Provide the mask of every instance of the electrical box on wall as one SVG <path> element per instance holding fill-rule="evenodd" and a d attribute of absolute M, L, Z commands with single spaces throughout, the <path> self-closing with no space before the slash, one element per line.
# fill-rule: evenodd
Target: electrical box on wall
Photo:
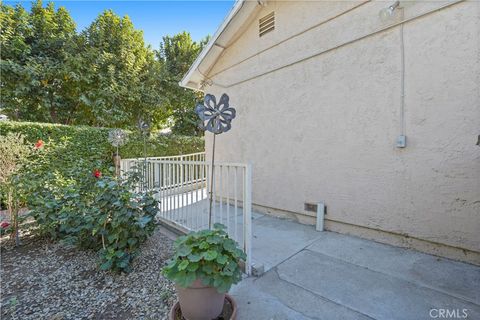
<path fill-rule="evenodd" d="M 401 135 L 397 137 L 396 146 L 398 148 L 405 148 L 406 146 L 406 137 L 405 135 Z"/>

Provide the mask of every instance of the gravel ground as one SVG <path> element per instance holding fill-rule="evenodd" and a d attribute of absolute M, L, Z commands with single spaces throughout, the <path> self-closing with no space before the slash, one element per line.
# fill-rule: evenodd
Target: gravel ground
<path fill-rule="evenodd" d="M 160 274 L 160 270 L 173 251 L 172 241 L 157 230 L 154 235 L 143 245 L 140 255 L 133 262 L 133 271 L 128 274 L 116 274 L 100 271 L 96 264 L 96 253 L 87 251 L 82 251 L 57 243 L 53 243 L 33 238 L 23 237 L 23 245 L 14 249 L 4 236 L 1 245 L 1 319 L 48 319 L 52 320 L 73 319 L 167 319 L 168 311 L 176 299 L 173 284 Z"/>

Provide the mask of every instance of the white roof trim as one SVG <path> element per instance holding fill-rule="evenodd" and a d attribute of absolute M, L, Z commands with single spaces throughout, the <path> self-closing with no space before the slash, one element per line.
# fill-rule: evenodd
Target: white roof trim
<path fill-rule="evenodd" d="M 206 66 L 203 72 L 207 72 L 214 64 L 225 48 L 225 46 L 218 43 L 220 37 L 226 30 L 233 20 L 244 6 L 246 2 L 254 3 L 255 7 L 261 2 L 254 1 L 237 0 L 233 7 L 218 29 L 193 63 L 183 78 L 179 83 L 180 86 L 196 90 L 201 90 L 201 84 L 198 78 L 204 80 L 204 76 L 199 69 L 200 65 L 205 62 Z M 206 59 L 209 55 L 213 55 L 214 59 Z M 240 21 L 241 25 L 250 14 L 247 14 L 243 21 Z M 230 38 L 224 40 L 230 41 L 231 35 Z"/>

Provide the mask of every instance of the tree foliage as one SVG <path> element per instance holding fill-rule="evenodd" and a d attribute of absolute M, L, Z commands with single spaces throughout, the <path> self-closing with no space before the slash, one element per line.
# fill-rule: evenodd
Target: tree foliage
<path fill-rule="evenodd" d="M 142 31 L 136 30 L 128 16 L 120 17 L 110 10 L 104 11 L 83 31 L 77 33 L 75 23 L 66 9 L 61 7 L 56 10 L 53 2 L 44 6 L 41 0 L 37 0 L 28 13 L 20 4 L 15 7 L 1 4 L 0 16 L 1 74 L 0 84 L 2 91 L 0 109 L 13 120 L 47 122 L 67 124 L 130 128 L 136 125 L 140 118 L 149 121 L 154 129 L 173 124 L 173 132 L 181 134 L 197 134 L 193 120 L 196 96 L 193 92 L 180 87 L 178 83 L 206 42 L 195 43 L 187 32 L 164 37 L 159 50 L 155 51 L 145 44 Z"/>
<path fill-rule="evenodd" d="M 123 127 L 132 127 L 141 119 L 156 122 L 161 107 L 159 69 L 154 57 L 153 51 L 145 45 L 142 32 L 134 29 L 132 22 L 127 16 L 121 18 L 111 11 L 105 11 L 79 36 L 78 45 L 81 53 L 72 58 L 72 69 L 78 70 L 77 73 L 81 75 L 78 86 L 85 89 L 81 91 L 79 99 L 83 122 L 96 126 L 108 124 L 108 126 Z"/>
<path fill-rule="evenodd" d="M 67 63 L 75 36 L 75 23 L 64 8 L 56 10 L 52 2 L 43 8 L 41 0 L 32 5 L 31 13 L 27 13 L 19 4 L 14 8 L 7 5 L 1 5 L 1 79 L 2 97 L 1 108 L 10 116 L 17 119 L 53 122 L 67 122 L 71 112 L 72 101 L 76 98 L 72 95 L 71 84 L 72 80 L 67 67 Z"/>
<path fill-rule="evenodd" d="M 178 84 L 186 73 L 193 62 L 210 38 L 208 37 L 199 42 L 193 41 L 189 33 L 183 32 L 176 35 L 164 37 L 157 55 L 162 64 L 162 84 L 165 100 L 163 104 L 168 115 L 173 121 L 173 132 L 186 135 L 197 135 L 201 133 L 197 125 L 197 117 L 194 111 L 194 107 L 196 103 L 200 98 L 202 94 L 180 87 Z"/>

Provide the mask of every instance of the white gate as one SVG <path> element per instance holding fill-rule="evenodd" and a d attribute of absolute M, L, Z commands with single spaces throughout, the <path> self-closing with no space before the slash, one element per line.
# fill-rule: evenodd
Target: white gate
<path fill-rule="evenodd" d="M 251 245 L 252 241 L 251 224 L 251 181 L 252 173 L 250 164 L 230 163 L 216 163 L 214 169 L 215 178 L 211 182 L 211 164 L 206 162 L 204 153 L 169 157 L 125 159 L 121 161 L 121 172 L 129 171 L 136 167 L 141 168 L 146 161 L 145 184 L 149 190 L 153 191 L 160 202 L 158 219 L 175 227 L 185 232 L 207 229 L 215 223 L 220 223 L 224 225 L 228 234 L 240 244 L 247 255 L 245 270 L 249 276 L 251 272 Z M 210 202 L 208 197 L 213 183 L 212 193 L 213 197 L 211 217 L 209 213 Z"/>

